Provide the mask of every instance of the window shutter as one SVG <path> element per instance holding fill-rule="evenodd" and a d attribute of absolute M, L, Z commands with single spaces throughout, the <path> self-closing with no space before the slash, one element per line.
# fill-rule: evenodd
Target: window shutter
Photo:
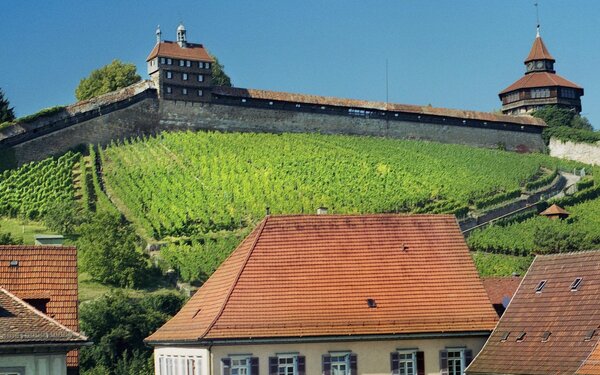
<path fill-rule="evenodd" d="M 471 349 L 465 349 L 464 353 L 465 359 L 465 369 L 471 362 L 473 358 L 473 354 Z"/>
<path fill-rule="evenodd" d="M 322 363 L 323 375 L 330 375 L 331 373 L 331 356 L 329 355 L 323 355 L 322 358 Z"/>
<path fill-rule="evenodd" d="M 356 375 L 358 374 L 357 369 L 357 355 L 355 354 L 350 354 L 350 374 L 352 375 Z"/>
<path fill-rule="evenodd" d="M 269 357 L 269 375 L 277 375 L 278 371 L 278 357 Z"/>
<path fill-rule="evenodd" d="M 251 366 L 250 375 L 259 375 L 259 361 L 258 357 L 251 357 L 250 360 Z"/>
<path fill-rule="evenodd" d="M 305 356 L 298 356 L 297 359 L 297 365 L 298 375 L 305 375 L 306 372 L 305 367 L 306 369 L 305 360 Z"/>
<path fill-rule="evenodd" d="M 222 375 L 230 375 L 231 358 L 224 358 L 221 360 L 222 368 Z"/>
<path fill-rule="evenodd" d="M 440 374 L 443 375 L 448 375 L 448 354 L 447 350 L 441 350 L 440 353 Z"/>
<path fill-rule="evenodd" d="M 424 352 L 422 351 L 417 351 L 416 354 L 416 359 L 417 375 L 425 375 L 425 371 Z"/>
<path fill-rule="evenodd" d="M 398 352 L 391 352 L 390 355 L 391 369 L 392 375 L 398 375 L 399 373 L 399 356 Z"/>

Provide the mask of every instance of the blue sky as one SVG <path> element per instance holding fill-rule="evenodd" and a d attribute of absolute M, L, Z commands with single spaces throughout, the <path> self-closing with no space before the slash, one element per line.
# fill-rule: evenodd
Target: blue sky
<path fill-rule="evenodd" d="M 370 100 L 386 100 L 385 64 L 387 58 L 389 69 L 389 98 L 390 102 L 487 111 L 499 109 L 498 92 L 522 76 L 524 68 L 523 62 L 534 40 L 536 20 L 534 0 L 456 0 L 452 1 L 404 0 L 343 0 L 179 1 L 21 1 L 3 0 L 0 27 L 2 46 L 0 53 L 0 86 L 20 117 L 42 108 L 74 102 L 74 91 L 80 80 L 93 70 L 116 59 L 137 64 L 141 76 L 147 78 L 145 59 L 155 43 L 154 29 L 160 23 L 164 39 L 173 40 L 178 22 L 183 21 L 188 31 L 188 41 L 203 43 L 224 65 L 235 86 Z M 556 60 L 556 73 L 585 87 L 582 112 L 600 129 L 600 49 L 596 40 L 600 35 L 600 0 L 538 0 L 544 41 Z"/>

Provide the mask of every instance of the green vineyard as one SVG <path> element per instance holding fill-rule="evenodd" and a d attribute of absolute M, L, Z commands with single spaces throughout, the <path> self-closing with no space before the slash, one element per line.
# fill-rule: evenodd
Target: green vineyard
<path fill-rule="evenodd" d="M 29 219 L 40 219 L 51 205 L 60 202 L 72 200 L 74 195 L 73 180 L 73 168 L 79 159 L 79 154 L 70 152 L 58 158 L 49 158 L 36 163 L 29 163 L 16 170 L 6 170 L 0 174 L 0 216 L 22 217 Z"/>
<path fill-rule="evenodd" d="M 326 205 L 332 213 L 430 212 L 465 212 L 465 206 L 505 192 L 508 197 L 540 173 L 541 166 L 548 170 L 571 169 L 580 164 L 558 160 L 541 154 L 526 155 L 454 145 L 366 137 L 296 134 L 205 133 L 179 132 L 114 144 L 101 151 L 104 178 L 108 192 L 126 207 L 128 216 L 150 236 L 159 239 L 169 236 L 189 236 L 250 226 L 264 216 L 267 206 L 272 214 L 291 213 L 314 213 L 317 207 Z"/>

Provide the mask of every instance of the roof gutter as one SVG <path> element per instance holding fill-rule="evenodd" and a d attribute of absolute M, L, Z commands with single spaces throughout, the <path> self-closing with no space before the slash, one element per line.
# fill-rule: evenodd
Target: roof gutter
<path fill-rule="evenodd" d="M 450 338 L 459 337 L 487 337 L 491 334 L 492 330 L 483 330 L 481 331 L 464 332 L 420 333 L 394 334 L 368 335 L 348 335 L 326 336 L 288 337 L 245 338 L 215 339 L 181 340 L 168 340 L 146 341 L 147 344 L 153 346 L 218 346 L 241 345 L 268 344 L 320 343 L 329 342 L 377 341 L 386 340 L 402 340 L 425 339 Z"/>

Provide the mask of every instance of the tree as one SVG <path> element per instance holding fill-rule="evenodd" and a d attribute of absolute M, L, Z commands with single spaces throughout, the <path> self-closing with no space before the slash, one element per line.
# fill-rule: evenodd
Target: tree
<path fill-rule="evenodd" d="M 79 206 L 73 201 L 57 201 L 48 208 L 44 217 L 44 221 L 48 228 L 65 235 L 71 235 L 75 234 L 78 227 L 80 225 L 84 222 L 85 218 Z"/>
<path fill-rule="evenodd" d="M 84 100 L 88 99 L 129 86 L 140 81 L 141 77 L 137 74 L 135 64 L 124 63 L 118 60 L 113 60 L 112 63 L 93 71 L 87 78 L 83 78 L 76 89 L 75 94 L 77 100 Z"/>
<path fill-rule="evenodd" d="M 136 235 L 131 225 L 123 221 L 120 216 L 110 212 L 97 212 L 89 222 L 82 224 L 79 228 L 80 236 L 77 241 L 79 251 L 79 259 L 82 270 L 89 273 L 93 279 L 111 285 L 123 287 L 137 287 L 142 285 L 150 269 L 147 257 L 136 245 Z"/>
<path fill-rule="evenodd" d="M 115 291 L 105 295 L 93 301 L 80 305 L 80 316 L 81 330 L 94 342 L 93 346 L 82 348 L 80 365 L 84 375 L 100 374 L 131 375 L 153 374 L 152 357 L 152 352 L 142 340 L 161 326 L 182 307 L 185 300 L 181 295 L 173 293 L 154 294 L 140 298 L 129 297 L 121 291 Z"/>
<path fill-rule="evenodd" d="M 1 88 L 0 90 L 0 123 L 7 122 L 11 121 L 15 119 L 14 110 L 14 108 L 10 106 L 9 100 L 4 98 L 4 93 Z"/>
<path fill-rule="evenodd" d="M 588 130 L 594 130 L 588 119 L 578 114 L 571 110 L 554 106 L 544 106 L 544 107 L 533 112 L 532 116 L 543 119 L 550 128 L 560 126 Z"/>
<path fill-rule="evenodd" d="M 232 85 L 230 77 L 224 72 L 224 66 L 219 62 L 217 58 L 213 56 L 214 62 L 212 65 L 212 84 L 215 86 L 226 86 L 231 87 Z"/>

